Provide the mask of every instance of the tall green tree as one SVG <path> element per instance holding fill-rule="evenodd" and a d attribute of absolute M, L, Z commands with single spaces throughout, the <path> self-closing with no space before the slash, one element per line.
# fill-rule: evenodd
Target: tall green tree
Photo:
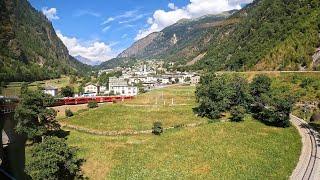
<path fill-rule="evenodd" d="M 211 119 L 219 118 L 222 112 L 228 111 L 234 106 L 241 106 L 246 107 L 250 99 L 248 84 L 246 80 L 240 77 L 235 76 L 223 75 L 215 75 L 211 73 L 205 75 L 201 77 L 200 86 L 197 86 L 196 93 L 197 100 L 199 104 L 197 111 L 199 115 L 203 117 L 207 117 Z"/>
<path fill-rule="evenodd" d="M 68 146 L 64 139 L 59 138 L 55 137 L 46 137 L 42 142 L 34 145 L 30 152 L 31 156 L 30 160 L 27 162 L 26 169 L 27 173 L 31 176 L 32 179 L 60 180 L 73 179 L 81 179 L 83 178 L 80 167 L 84 161 L 76 157 L 77 150 L 76 148 L 72 148 Z"/>
<path fill-rule="evenodd" d="M 46 108 L 51 105 L 54 101 L 53 97 L 44 93 L 40 91 L 26 91 L 21 97 L 21 101 L 15 111 L 14 119 L 16 122 L 16 126 L 15 128 L 17 133 L 28 136 L 26 137 L 36 142 L 41 141 L 41 137 L 50 134 L 50 132 L 60 129 L 60 125 L 58 123 L 55 118 L 57 113 L 52 109 Z"/>

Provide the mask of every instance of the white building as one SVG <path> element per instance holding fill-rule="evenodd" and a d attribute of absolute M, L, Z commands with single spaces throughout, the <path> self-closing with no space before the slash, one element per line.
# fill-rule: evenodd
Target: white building
<path fill-rule="evenodd" d="M 109 80 L 109 93 L 112 93 L 116 95 L 127 96 L 134 96 L 138 94 L 138 88 L 135 86 L 128 85 L 128 81 L 126 79 L 122 78 L 110 77 Z"/>
<path fill-rule="evenodd" d="M 56 96 L 58 93 L 58 88 L 53 86 L 46 86 L 43 91 L 45 94 L 48 94 L 52 96 Z"/>
<path fill-rule="evenodd" d="M 167 84 L 171 83 L 170 78 L 166 77 L 165 77 L 161 79 L 161 83 L 163 84 Z"/>
<path fill-rule="evenodd" d="M 84 92 L 85 94 L 83 95 L 88 96 L 97 96 L 97 95 L 105 92 L 106 90 L 106 86 L 100 86 L 92 83 L 88 83 L 84 88 Z"/>
<path fill-rule="evenodd" d="M 191 77 L 191 84 L 198 84 L 200 81 L 200 76 L 195 76 Z"/>

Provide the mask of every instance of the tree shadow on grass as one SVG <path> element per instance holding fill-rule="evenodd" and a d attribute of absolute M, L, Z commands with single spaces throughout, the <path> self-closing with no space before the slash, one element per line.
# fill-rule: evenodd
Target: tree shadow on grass
<path fill-rule="evenodd" d="M 70 131 L 62 130 L 64 129 L 60 129 L 56 131 L 52 131 L 49 135 L 51 136 L 55 136 L 59 138 L 63 138 L 68 139 L 66 138 L 70 135 Z"/>

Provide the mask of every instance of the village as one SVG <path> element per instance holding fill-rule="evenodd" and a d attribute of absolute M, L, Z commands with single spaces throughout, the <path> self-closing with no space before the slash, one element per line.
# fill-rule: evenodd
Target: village
<path fill-rule="evenodd" d="M 122 76 L 116 77 L 109 77 L 107 82 L 98 83 L 90 82 L 86 83 L 84 87 L 84 93 L 74 94 L 74 97 L 84 97 L 107 96 L 117 95 L 120 96 L 135 96 L 141 93 L 147 92 L 156 89 L 162 88 L 170 85 L 177 84 L 181 84 L 190 85 L 194 86 L 199 83 L 200 79 L 200 75 L 194 72 L 190 72 L 168 71 L 165 68 L 159 67 L 159 64 L 153 64 L 147 65 L 146 63 L 130 67 L 123 67 L 125 68 L 118 67 L 111 69 L 100 70 L 98 73 L 98 77 L 105 73 L 106 74 L 117 71 L 121 71 Z M 46 85 L 44 88 L 44 93 L 54 96 L 58 96 L 58 88 L 51 85 Z"/>

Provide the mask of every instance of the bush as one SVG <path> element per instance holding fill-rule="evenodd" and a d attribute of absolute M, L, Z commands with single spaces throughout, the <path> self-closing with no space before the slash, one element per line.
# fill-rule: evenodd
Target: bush
<path fill-rule="evenodd" d="M 251 101 L 251 97 L 249 91 L 249 87 L 247 81 L 241 77 L 235 76 L 228 76 L 226 75 L 222 76 L 218 76 L 210 74 L 201 77 L 200 86 L 197 86 L 196 93 L 197 101 L 199 105 L 195 110 L 197 111 L 198 115 L 202 117 L 206 117 L 210 119 L 217 119 L 221 117 L 221 113 L 229 111 L 231 107 L 236 106 L 240 106 L 247 107 L 250 101 Z"/>
<path fill-rule="evenodd" d="M 262 107 L 261 104 L 257 111 L 253 112 L 252 111 L 253 115 L 256 119 L 258 119 L 268 125 L 279 127 L 289 127 L 290 125 L 290 113 L 291 113 L 294 102 L 294 98 L 290 96 L 286 97 L 280 94 L 276 95 L 274 95 L 270 97 L 269 97 L 268 101 L 263 101 L 264 105 Z"/>
<path fill-rule="evenodd" d="M 68 146 L 64 139 L 62 139 L 55 137 L 45 137 L 42 143 L 35 144 L 32 148 L 30 152 L 30 159 L 26 165 L 26 172 L 30 175 L 32 179 L 46 179 L 50 180 L 57 179 L 81 179 L 82 177 L 80 166 L 83 164 L 83 160 L 76 157 L 77 149 Z"/>
<path fill-rule="evenodd" d="M 301 83 L 300 86 L 301 88 L 305 88 L 309 86 L 313 83 L 313 80 L 310 78 L 304 78 Z"/>
<path fill-rule="evenodd" d="M 156 135 L 161 135 L 162 132 L 163 134 L 163 130 L 162 123 L 160 122 L 154 122 L 152 130 L 152 133 Z"/>
<path fill-rule="evenodd" d="M 245 115 L 246 111 L 244 107 L 240 106 L 235 106 L 231 108 L 230 112 L 232 116 L 230 119 L 232 120 L 230 121 L 237 122 L 243 121 L 243 119 Z"/>
<path fill-rule="evenodd" d="M 72 111 L 70 109 L 66 109 L 65 112 L 65 116 L 68 117 L 72 117 L 74 115 Z"/>
<path fill-rule="evenodd" d="M 98 107 L 98 103 L 96 101 L 92 101 L 90 102 L 89 102 L 87 106 L 89 107 L 87 108 L 94 108 Z"/>
<path fill-rule="evenodd" d="M 64 87 L 60 90 L 62 91 L 60 92 L 63 97 L 73 97 L 74 93 L 74 89 L 72 87 L 68 86 Z"/>
<path fill-rule="evenodd" d="M 263 94 L 269 92 L 271 87 L 271 80 L 268 76 L 264 75 L 259 75 L 255 77 L 254 78 L 250 85 L 251 91 L 251 95 L 256 99 L 260 97 L 262 93 Z"/>

